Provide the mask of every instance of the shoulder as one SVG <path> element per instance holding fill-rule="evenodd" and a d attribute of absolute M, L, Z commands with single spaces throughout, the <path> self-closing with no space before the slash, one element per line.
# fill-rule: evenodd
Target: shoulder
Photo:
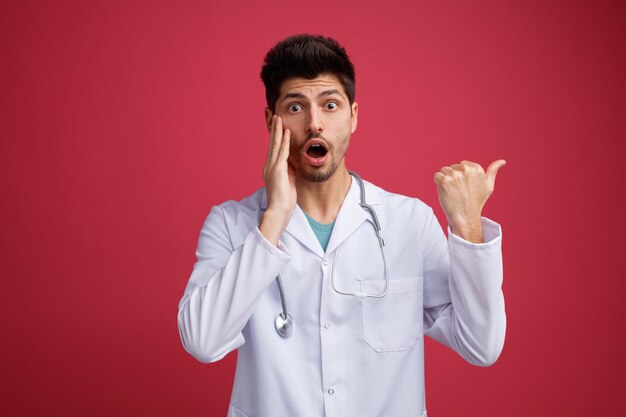
<path fill-rule="evenodd" d="M 240 200 L 228 200 L 214 207 L 214 209 L 218 209 L 223 213 L 226 218 L 233 218 L 254 216 L 258 216 L 258 212 L 265 204 L 266 199 L 265 189 L 262 187 L 257 190 L 252 194 Z"/>
<path fill-rule="evenodd" d="M 223 240 L 229 240 L 233 248 L 243 243 L 246 237 L 258 224 L 260 214 L 260 210 L 263 206 L 265 199 L 265 189 L 261 188 L 252 194 L 238 201 L 234 200 L 229 200 L 212 207 L 209 214 L 206 219 L 201 234 L 208 236 L 221 236 Z"/>

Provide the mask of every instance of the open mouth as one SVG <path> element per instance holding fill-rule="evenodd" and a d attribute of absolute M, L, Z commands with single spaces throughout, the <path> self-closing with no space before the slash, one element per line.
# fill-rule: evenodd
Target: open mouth
<path fill-rule="evenodd" d="M 307 155 L 315 159 L 324 157 L 327 153 L 327 151 L 322 145 L 318 144 L 312 144 L 306 151 Z"/>
<path fill-rule="evenodd" d="M 328 149 L 326 144 L 323 140 L 319 139 L 311 139 L 306 145 L 305 152 L 308 157 L 312 159 L 317 160 L 324 158 L 328 154 Z"/>

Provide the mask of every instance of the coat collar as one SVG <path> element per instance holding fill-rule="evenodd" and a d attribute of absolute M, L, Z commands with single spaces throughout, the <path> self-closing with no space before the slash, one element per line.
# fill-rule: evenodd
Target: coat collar
<path fill-rule="evenodd" d="M 361 191 L 357 180 L 353 177 L 350 189 L 338 213 L 327 249 L 326 253 L 331 253 L 359 227 L 363 222 L 367 221 L 370 217 L 369 213 L 360 206 L 361 200 Z M 372 206 L 378 206 L 380 202 L 378 190 L 370 183 L 363 181 L 365 189 L 365 199 L 366 203 Z"/>
<path fill-rule="evenodd" d="M 351 185 L 338 213 L 329 243 L 327 249 L 327 253 L 331 253 L 336 248 L 346 239 L 365 221 L 369 220 L 369 214 L 360 205 L 360 188 L 356 179 L 352 177 Z M 304 213 L 299 206 L 296 206 L 294 213 L 285 231 L 322 259 L 325 255 Z M 364 182 L 367 205 L 376 206 L 380 204 L 379 191 L 375 186 L 365 180 Z M 261 197 L 261 210 L 267 210 L 267 195 L 264 188 Z"/>

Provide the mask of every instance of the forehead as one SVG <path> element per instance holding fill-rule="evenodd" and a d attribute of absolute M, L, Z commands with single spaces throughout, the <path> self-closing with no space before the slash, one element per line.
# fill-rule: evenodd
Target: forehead
<path fill-rule="evenodd" d="M 334 89 L 340 92 L 343 97 L 347 98 L 347 96 L 342 85 L 337 76 L 330 74 L 324 74 L 312 79 L 308 79 L 297 77 L 291 78 L 286 80 L 281 84 L 279 100 L 289 93 L 299 93 L 308 96 L 315 96 L 322 91 Z"/>

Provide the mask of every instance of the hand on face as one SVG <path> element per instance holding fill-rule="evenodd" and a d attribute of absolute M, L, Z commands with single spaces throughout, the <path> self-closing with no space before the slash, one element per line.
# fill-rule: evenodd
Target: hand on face
<path fill-rule="evenodd" d="M 281 116 L 273 115 L 270 131 L 270 144 L 266 163 L 263 170 L 263 174 L 268 202 L 268 207 L 259 226 L 261 233 L 270 241 L 275 244 L 287 225 L 295 209 L 297 201 L 297 196 L 295 184 L 295 171 L 292 165 L 288 162 L 291 131 L 283 128 Z"/>
<path fill-rule="evenodd" d="M 342 166 L 351 133 L 356 129 L 357 113 L 357 103 L 351 103 L 338 78 L 332 75 L 321 75 L 313 79 L 294 77 L 283 82 L 274 110 L 280 116 L 284 127 L 289 127 L 291 140 L 289 161 L 294 167 L 298 178 L 308 182 L 324 182 L 330 179 L 338 168 Z M 266 109 L 267 115 L 270 109 Z"/>
<path fill-rule="evenodd" d="M 462 161 L 458 164 L 442 167 L 440 171 L 434 174 L 434 180 L 437 186 L 439 200 L 452 231 L 467 240 L 475 242 L 482 242 L 482 224 L 480 218 L 484 205 L 494 190 L 496 174 L 500 168 L 507 163 L 503 160 L 496 160 L 490 164 L 485 172 L 480 164 L 468 161 Z"/>

